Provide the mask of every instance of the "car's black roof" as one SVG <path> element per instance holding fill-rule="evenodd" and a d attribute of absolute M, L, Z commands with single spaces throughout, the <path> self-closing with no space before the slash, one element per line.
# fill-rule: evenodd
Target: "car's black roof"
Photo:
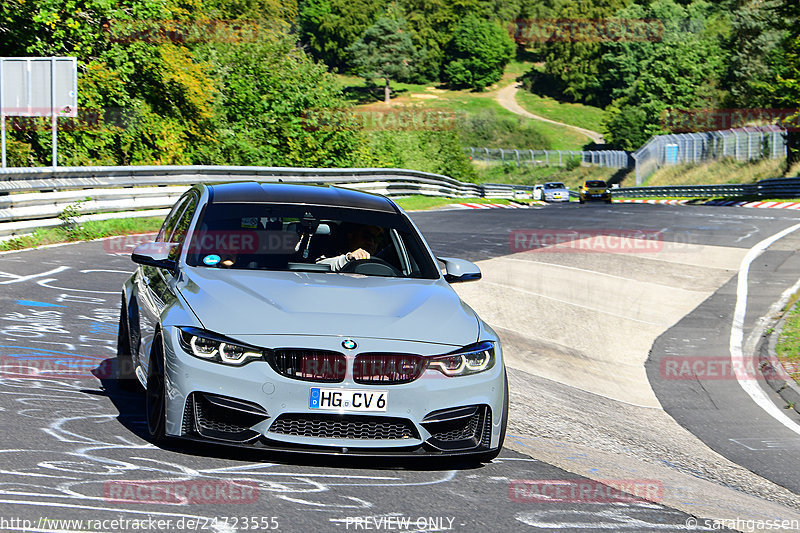
<path fill-rule="evenodd" d="M 386 212 L 397 212 L 393 202 L 382 196 L 368 193 L 330 186 L 278 183 L 236 182 L 209 185 L 210 193 L 210 203 L 255 203 L 314 205 L 353 208 Z"/>

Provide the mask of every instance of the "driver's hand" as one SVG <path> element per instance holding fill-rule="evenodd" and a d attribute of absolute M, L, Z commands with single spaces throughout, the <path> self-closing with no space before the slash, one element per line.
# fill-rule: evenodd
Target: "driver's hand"
<path fill-rule="evenodd" d="M 346 254 L 346 258 L 348 261 L 353 260 L 370 259 L 370 254 L 366 251 L 360 248 L 356 250 Z"/>

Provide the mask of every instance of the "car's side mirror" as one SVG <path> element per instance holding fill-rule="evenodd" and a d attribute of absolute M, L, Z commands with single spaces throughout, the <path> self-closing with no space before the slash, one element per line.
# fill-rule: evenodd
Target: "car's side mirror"
<path fill-rule="evenodd" d="M 148 242 L 139 245 L 135 248 L 131 256 L 132 261 L 138 264 L 159 268 L 166 269 L 174 273 L 177 271 L 178 262 L 170 257 L 170 252 L 179 245 L 176 243 L 154 242 Z"/>
<path fill-rule="evenodd" d="M 480 280 L 482 276 L 479 267 L 473 263 L 465 260 L 454 258 L 443 258 L 436 258 L 443 263 L 445 268 L 444 276 L 446 281 L 450 283 L 470 281 Z"/>

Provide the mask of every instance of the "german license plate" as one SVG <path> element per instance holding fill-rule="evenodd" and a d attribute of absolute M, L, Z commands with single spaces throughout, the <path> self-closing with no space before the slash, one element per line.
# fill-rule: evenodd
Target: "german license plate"
<path fill-rule="evenodd" d="M 309 409 L 357 412 L 386 412 L 387 402 L 388 391 L 382 390 L 364 390 L 321 388 L 310 388 Z"/>

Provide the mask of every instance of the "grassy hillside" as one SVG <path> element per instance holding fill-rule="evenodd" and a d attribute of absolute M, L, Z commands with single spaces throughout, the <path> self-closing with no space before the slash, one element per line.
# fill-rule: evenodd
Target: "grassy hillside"
<path fill-rule="evenodd" d="M 720 161 L 700 164 L 690 164 L 665 167 L 652 174 L 643 185 L 648 186 L 683 185 L 697 185 L 751 183 L 768 178 L 775 178 L 783 176 L 784 159 L 773 160 L 769 159 L 747 162 L 741 162 L 728 159 Z M 633 186 L 631 177 L 625 185 Z"/>
<path fill-rule="evenodd" d="M 578 103 L 560 102 L 550 97 L 537 95 L 522 89 L 515 94 L 518 104 L 531 113 L 560 122 L 602 133 L 602 121 L 604 113 L 603 109 Z"/>
<path fill-rule="evenodd" d="M 495 99 L 497 90 L 513 82 L 531 67 L 531 63 L 514 61 L 508 65 L 502 80 L 482 93 L 465 90 L 448 90 L 435 86 L 392 82 L 393 99 L 388 108 L 383 102 L 383 88 L 381 84 L 373 85 L 358 77 L 337 75 L 337 79 L 349 103 L 362 112 L 383 112 L 400 109 L 423 116 L 427 113 L 435 112 L 452 113 L 463 146 L 472 146 L 494 148 L 513 148 L 567 150 L 581 150 L 588 140 L 584 135 L 565 127 L 520 117 L 500 106 Z M 565 116 L 555 118 L 571 125 L 578 114 L 572 108 L 564 107 Z M 547 111 L 551 117 L 555 115 L 552 109 Z"/>

